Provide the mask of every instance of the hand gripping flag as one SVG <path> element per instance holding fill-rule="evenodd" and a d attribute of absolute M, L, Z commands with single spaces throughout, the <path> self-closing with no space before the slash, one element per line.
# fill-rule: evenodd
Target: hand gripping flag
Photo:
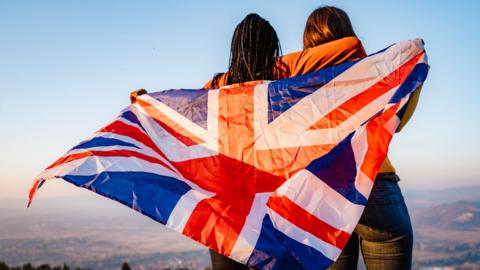
<path fill-rule="evenodd" d="M 398 43 L 358 61 L 346 63 L 305 75 L 283 80 L 244 83 L 213 90 L 170 90 L 139 96 L 135 104 L 129 106 L 112 122 L 70 150 L 37 176 L 30 193 L 30 202 L 35 192 L 47 179 L 60 178 L 122 203 L 230 258 L 258 269 L 325 269 L 337 259 L 359 219 L 369 196 L 379 167 L 386 157 L 389 143 L 399 123 L 411 95 L 426 79 L 428 68 L 427 60 L 421 39 Z"/>

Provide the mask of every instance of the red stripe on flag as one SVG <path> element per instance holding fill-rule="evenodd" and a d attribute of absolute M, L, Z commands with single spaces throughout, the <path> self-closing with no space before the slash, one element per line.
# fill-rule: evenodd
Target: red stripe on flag
<path fill-rule="evenodd" d="M 366 127 L 368 148 L 363 161 L 359 169 L 372 180 L 374 180 L 382 163 L 383 163 L 387 155 L 390 141 L 391 141 L 393 135 L 388 130 L 384 128 L 384 124 L 388 122 L 392 117 L 396 117 L 396 113 L 399 107 L 400 103 L 400 102 L 390 107 L 381 114 L 370 120 Z"/>
<path fill-rule="evenodd" d="M 373 101 L 400 84 L 411 72 L 420 59 L 426 52 L 421 52 L 397 69 L 392 72 L 387 76 L 370 87 L 342 104 L 334 110 L 330 112 L 317 122 L 310 127 L 309 130 L 315 130 L 320 129 L 333 128 L 339 125 Z"/>
<path fill-rule="evenodd" d="M 124 136 L 130 137 L 140 142 L 154 151 L 167 160 L 170 161 L 166 156 L 148 136 L 144 132 L 137 128 L 133 126 L 129 125 L 117 120 L 113 122 L 107 126 L 99 130 L 99 132 L 108 132 L 113 133 Z M 169 165 L 168 168 L 174 171 Z"/>
<path fill-rule="evenodd" d="M 29 199 L 27 205 L 27 209 L 30 206 L 34 196 L 41 182 L 46 180 L 40 179 L 37 180 L 36 179 L 29 193 Z"/>
<path fill-rule="evenodd" d="M 253 201 L 253 196 L 234 201 L 230 200 L 225 200 L 220 194 L 213 197 L 203 200 L 197 205 L 189 218 L 187 223 L 182 233 L 183 234 L 192 238 L 224 255 L 229 256 L 231 253 L 245 222 L 246 217 L 250 208 L 244 206 L 251 206 Z M 242 207 L 245 209 L 240 214 L 238 210 Z"/>
<path fill-rule="evenodd" d="M 141 159 L 149 162 L 158 164 L 163 166 L 167 168 L 171 168 L 161 160 L 150 156 L 133 151 L 127 150 L 121 150 L 99 151 L 91 150 L 85 152 L 68 155 L 63 157 L 59 159 L 46 169 L 50 169 L 60 165 L 66 163 L 86 157 L 94 156 L 115 157 L 133 157 Z"/>
<path fill-rule="evenodd" d="M 321 220 L 298 205 L 285 196 L 274 196 L 276 195 L 270 197 L 267 203 L 268 207 L 287 220 L 301 229 L 314 235 L 323 241 L 342 249 L 346 244 L 350 236 L 350 233 L 338 229 Z"/>
<path fill-rule="evenodd" d="M 180 125 L 173 121 L 167 116 L 156 108 L 151 104 L 141 99 L 137 99 L 137 102 L 155 122 L 181 142 L 187 146 L 191 146 L 199 144 L 204 143 L 204 141 L 187 130 Z"/>
<path fill-rule="evenodd" d="M 223 155 L 213 157 L 199 158 L 175 164 L 184 177 L 203 188 L 217 194 L 213 197 L 203 200 L 196 205 L 184 228 L 182 233 L 225 255 L 230 255 L 249 214 L 256 194 L 262 192 L 271 192 L 279 187 L 285 179 L 257 169 L 253 166 Z M 215 168 L 215 170 L 209 170 L 204 168 Z M 262 181 L 262 185 L 257 184 Z"/>

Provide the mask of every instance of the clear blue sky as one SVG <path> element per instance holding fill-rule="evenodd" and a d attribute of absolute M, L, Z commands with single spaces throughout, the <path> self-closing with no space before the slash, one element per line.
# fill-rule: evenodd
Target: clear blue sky
<path fill-rule="evenodd" d="M 393 141 L 390 156 L 402 180 L 401 184 L 405 189 L 434 188 L 478 184 L 480 179 L 479 107 L 480 91 L 478 86 L 480 55 L 480 1 L 391 1 L 254 1 L 0 1 L 0 108 L 1 116 L 0 196 L 24 197 L 34 176 L 71 147 L 111 120 L 128 102 L 128 93 L 138 87 L 156 91 L 171 88 L 198 88 L 215 73 L 226 69 L 231 35 L 236 24 L 248 13 L 255 12 L 268 19 L 278 32 L 284 53 L 301 50 L 303 26 L 309 13 L 319 5 L 330 4 L 343 8 L 350 16 L 355 29 L 368 52 L 372 53 L 400 40 L 420 37 L 425 40 L 431 68 L 417 111 L 410 123 Z M 41 192 L 46 196 L 78 194 L 79 190 L 63 182 L 49 185 Z"/>

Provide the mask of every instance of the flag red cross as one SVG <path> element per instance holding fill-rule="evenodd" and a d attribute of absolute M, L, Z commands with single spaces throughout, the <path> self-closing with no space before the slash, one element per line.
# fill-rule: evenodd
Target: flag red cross
<path fill-rule="evenodd" d="M 256 194 L 275 191 L 285 180 L 298 170 L 304 168 L 311 160 L 312 155 L 318 155 L 331 149 L 334 145 L 320 145 L 308 147 L 297 147 L 262 150 L 255 150 L 254 106 L 255 102 L 255 86 L 262 82 L 251 82 L 232 87 L 220 89 L 218 95 L 218 154 L 210 156 L 190 159 L 182 161 L 171 161 L 172 165 L 186 178 L 202 188 L 215 194 L 213 197 L 202 200 L 192 212 L 184 228 L 182 233 L 226 255 L 230 254 L 250 212 Z M 170 126 L 168 132 L 188 147 L 202 141 L 199 137 L 185 130 L 148 102 L 139 99 L 138 103 L 161 127 Z M 287 164 L 278 162 L 280 160 L 287 160 Z M 284 156 L 278 160 L 278 155 Z"/>

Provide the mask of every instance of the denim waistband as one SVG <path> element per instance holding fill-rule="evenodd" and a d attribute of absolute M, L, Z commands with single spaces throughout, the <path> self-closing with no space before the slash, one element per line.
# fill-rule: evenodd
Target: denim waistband
<path fill-rule="evenodd" d="M 396 183 L 397 182 L 401 180 L 395 172 L 384 172 L 382 173 L 378 173 L 375 180 L 377 181 L 380 180 L 388 181 Z"/>

